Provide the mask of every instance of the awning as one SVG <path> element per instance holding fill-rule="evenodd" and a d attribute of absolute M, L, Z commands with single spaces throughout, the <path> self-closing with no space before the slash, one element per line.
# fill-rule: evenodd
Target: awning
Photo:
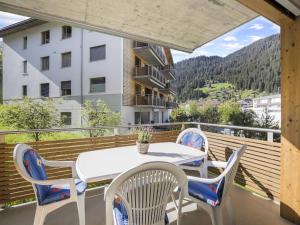
<path fill-rule="evenodd" d="M 63 0 L 8 0 L 0 0 L 0 10 L 24 15 L 44 20 L 55 21 L 67 24 L 78 26 L 110 34 L 156 44 L 180 50 L 191 52 L 196 48 L 217 37 L 254 18 L 258 15 L 235 0 Z"/>

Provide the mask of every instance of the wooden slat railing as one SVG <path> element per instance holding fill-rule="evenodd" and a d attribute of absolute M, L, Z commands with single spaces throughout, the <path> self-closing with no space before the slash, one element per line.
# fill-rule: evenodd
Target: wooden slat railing
<path fill-rule="evenodd" d="M 241 185 L 275 200 L 279 199 L 280 189 L 280 144 L 265 141 L 261 141 L 206 132 L 209 142 L 210 152 L 209 157 L 213 160 L 225 160 L 229 155 L 232 150 L 237 148 L 242 144 L 247 144 L 248 148 L 243 158 L 236 178 L 236 182 Z M 77 139 L 54 141 L 45 141 L 29 143 L 33 148 L 37 149 L 42 156 L 50 160 L 75 160 L 79 153 L 92 150 L 131 145 L 135 144 L 136 137 L 133 135 L 119 135 L 115 136 Z M 19 176 L 12 161 L 12 154 L 15 144 L 0 144 L 0 204 L 33 197 L 32 185 Z M 154 133 L 152 142 L 174 142 L 180 131 L 164 131 Z M 70 176 L 71 172 L 69 169 L 46 168 L 50 178 L 62 178 Z"/>

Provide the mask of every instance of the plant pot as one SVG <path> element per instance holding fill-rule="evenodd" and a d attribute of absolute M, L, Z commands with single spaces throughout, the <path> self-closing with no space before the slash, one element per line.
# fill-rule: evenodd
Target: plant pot
<path fill-rule="evenodd" d="M 141 143 L 137 141 L 136 143 L 137 147 L 139 153 L 143 154 L 147 154 L 148 153 L 149 145 L 151 144 L 147 143 Z"/>

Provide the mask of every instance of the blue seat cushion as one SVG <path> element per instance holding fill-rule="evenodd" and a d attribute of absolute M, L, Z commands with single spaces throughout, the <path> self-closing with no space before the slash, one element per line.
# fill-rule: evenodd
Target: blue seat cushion
<path fill-rule="evenodd" d="M 205 144 L 204 138 L 199 134 L 191 131 L 192 132 L 188 132 L 183 135 L 180 141 L 180 144 L 195 148 L 201 150 L 202 150 Z"/>
<path fill-rule="evenodd" d="M 204 160 L 196 160 L 194 161 L 182 164 L 180 164 L 184 166 L 195 167 L 200 167 L 202 165 L 203 161 Z"/>
<path fill-rule="evenodd" d="M 44 199 L 40 202 L 40 205 L 44 205 L 55 202 L 70 198 L 70 190 L 69 185 L 51 185 L 49 190 L 47 194 Z M 76 188 L 77 190 L 77 194 L 79 195 L 83 194 L 87 187 L 87 184 L 81 180 L 79 179 L 75 179 Z"/>
<path fill-rule="evenodd" d="M 66 199 L 70 197 L 70 189 L 68 185 L 59 185 L 61 186 L 55 185 L 35 185 L 37 194 L 37 198 L 40 205 L 43 205 L 62 200 Z M 45 167 L 39 154 L 33 149 L 29 149 L 24 152 L 23 161 L 24 166 L 28 174 L 33 178 L 37 180 L 47 180 L 48 178 Z M 75 181 L 77 190 L 77 194 L 81 194 L 86 190 L 87 184 L 77 178 Z"/>
<path fill-rule="evenodd" d="M 128 225 L 128 215 L 125 207 L 123 203 L 119 200 L 115 200 L 114 203 L 114 214 L 115 220 L 117 224 L 115 225 Z M 169 224 L 169 220 L 167 214 L 165 214 L 165 223 L 166 225 Z"/>
<path fill-rule="evenodd" d="M 188 191 L 191 196 L 200 200 L 201 201 L 205 202 L 212 206 L 216 206 L 220 204 L 222 195 L 221 197 L 220 192 L 218 195 L 218 184 L 207 184 L 196 181 L 189 181 L 188 184 Z"/>

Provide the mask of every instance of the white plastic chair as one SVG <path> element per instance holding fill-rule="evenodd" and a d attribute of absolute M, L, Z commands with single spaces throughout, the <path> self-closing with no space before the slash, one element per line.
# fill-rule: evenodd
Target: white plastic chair
<path fill-rule="evenodd" d="M 126 224 L 133 225 L 163 225 L 167 223 L 166 214 L 166 207 L 174 190 L 179 188 L 180 192 L 179 194 L 178 215 L 181 215 L 181 204 L 187 185 L 187 177 L 181 168 L 173 164 L 165 162 L 152 162 L 142 164 L 123 173 L 113 180 L 107 189 L 105 194 L 106 208 L 106 225 L 122 225 Z M 180 219 L 178 216 L 177 224 L 180 224 Z"/>
<path fill-rule="evenodd" d="M 234 225 L 235 223 L 233 212 L 231 205 L 231 201 L 228 197 L 229 192 L 231 188 L 238 168 L 240 159 L 243 154 L 246 150 L 246 145 L 243 145 L 231 155 L 227 162 L 223 162 L 211 161 L 208 162 L 208 167 L 223 168 L 224 170 L 220 175 L 214 178 L 209 179 L 205 178 L 194 177 L 188 176 L 188 193 L 186 197 L 196 203 L 197 203 L 198 207 L 208 212 L 211 218 L 213 225 L 223 225 L 223 221 L 222 210 L 226 202 L 228 211 L 231 221 L 230 225 Z"/>
<path fill-rule="evenodd" d="M 209 146 L 208 148 L 208 140 L 206 136 L 200 129 L 196 128 L 188 128 L 181 132 L 178 137 L 176 141 L 177 144 L 184 144 L 194 148 L 196 148 L 200 150 L 205 152 L 206 156 L 201 160 L 193 161 L 195 162 L 186 163 L 181 165 L 181 168 L 188 170 L 197 171 L 199 171 L 200 175 L 200 177 L 207 177 L 207 159 Z M 184 142 L 189 141 L 189 143 L 183 143 L 183 140 Z M 187 136 L 187 141 L 182 139 L 186 138 Z M 201 146 L 198 145 L 200 144 Z"/>
<path fill-rule="evenodd" d="M 19 144 L 15 147 L 13 155 L 15 166 L 22 177 L 26 180 L 32 183 L 37 200 L 36 212 L 35 213 L 34 225 L 42 225 L 47 215 L 51 212 L 71 202 L 76 202 L 77 204 L 80 225 L 85 225 L 85 193 L 86 185 L 83 181 L 76 179 L 77 175 L 74 161 L 48 161 L 39 156 L 36 151 L 26 144 Z M 72 167 L 72 178 L 49 180 L 45 170 L 45 166 L 54 167 Z M 37 179 L 38 176 L 42 179 Z"/>

